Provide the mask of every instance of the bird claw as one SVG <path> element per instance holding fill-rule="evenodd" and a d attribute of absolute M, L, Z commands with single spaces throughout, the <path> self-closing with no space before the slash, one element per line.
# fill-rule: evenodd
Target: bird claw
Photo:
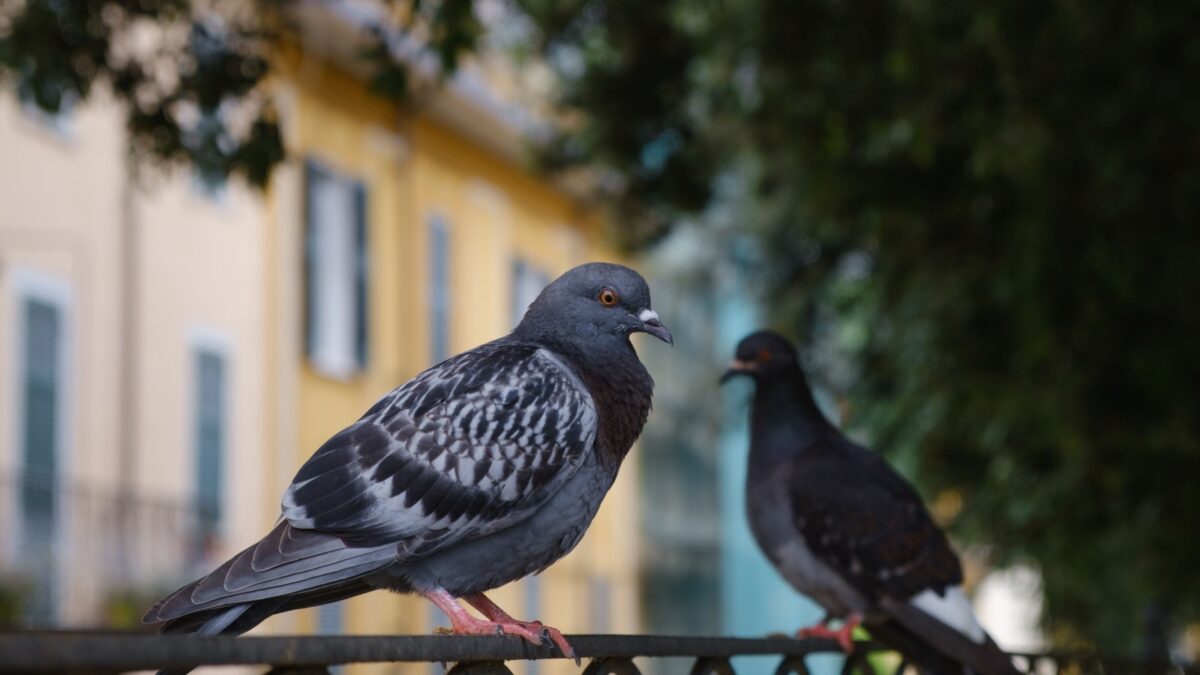
<path fill-rule="evenodd" d="M 557 647 L 564 657 L 574 660 L 577 666 L 581 665 L 581 659 L 559 630 L 545 625 L 538 621 L 529 622 L 511 621 L 476 621 L 470 622 L 463 621 L 453 629 L 441 627 L 433 629 L 436 634 L 512 635 L 519 637 L 536 646 L 541 646 L 546 639 Z"/>
<path fill-rule="evenodd" d="M 546 636 L 560 651 L 565 657 L 574 660 L 577 667 L 581 665 L 581 660 L 574 650 L 559 630 L 549 627 L 543 627 L 543 632 Z"/>
<path fill-rule="evenodd" d="M 539 638 L 534 644 L 541 645 L 541 640 L 546 640 L 556 646 L 563 656 L 574 660 L 577 666 L 581 666 L 581 659 L 565 638 L 561 631 L 555 628 L 547 626 L 540 621 L 513 621 L 519 626 Z"/>
<path fill-rule="evenodd" d="M 848 655 L 854 651 L 853 636 L 853 631 L 860 624 L 860 619 L 853 614 L 841 627 L 835 630 L 822 623 L 797 630 L 796 639 L 813 638 L 832 640 L 836 642 L 844 653 Z"/>
<path fill-rule="evenodd" d="M 460 610 L 454 614 L 457 616 L 455 627 L 463 632 L 477 632 L 480 625 L 492 626 L 498 632 L 518 636 L 535 645 L 540 646 L 547 640 L 557 647 L 564 657 L 573 659 L 578 667 L 582 661 L 560 631 L 537 620 L 525 621 L 514 619 L 497 606 L 482 593 L 466 596 L 467 601 L 487 617 L 489 621 L 482 621 L 466 615 Z M 454 611 L 456 605 L 447 612 Z"/>

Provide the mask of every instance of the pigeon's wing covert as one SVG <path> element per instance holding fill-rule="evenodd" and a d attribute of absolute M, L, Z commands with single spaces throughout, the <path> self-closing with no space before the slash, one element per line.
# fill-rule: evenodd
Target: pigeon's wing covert
<path fill-rule="evenodd" d="M 283 498 L 283 516 L 292 526 L 333 534 L 358 545 L 397 542 L 401 558 L 421 556 L 453 542 L 483 535 L 524 519 L 579 468 L 595 440 L 597 417 L 592 398 L 568 366 L 537 346 L 496 342 L 462 354 L 428 370 L 383 398 L 358 422 L 331 438 L 300 470 Z"/>
<path fill-rule="evenodd" d="M 886 595 L 906 600 L 926 590 L 933 590 L 939 594 L 963 581 L 960 563 L 941 530 L 934 524 L 916 492 L 880 458 L 866 450 L 854 446 L 849 453 L 835 453 L 794 464 L 791 484 L 804 488 L 791 490 L 792 521 L 813 554 L 841 573 L 859 590 L 875 600 Z"/>
<path fill-rule="evenodd" d="M 963 671 L 989 675 L 1019 675 L 1008 657 L 993 643 L 975 617 L 971 605 L 961 590 L 962 574 L 960 562 L 940 529 L 933 522 L 915 490 L 878 455 L 840 438 L 841 448 L 810 461 L 794 463 L 792 485 L 808 488 L 791 492 L 793 522 L 814 555 L 839 572 L 906 632 L 941 654 L 969 667 Z M 893 630 L 894 626 L 884 623 L 883 630 Z"/>

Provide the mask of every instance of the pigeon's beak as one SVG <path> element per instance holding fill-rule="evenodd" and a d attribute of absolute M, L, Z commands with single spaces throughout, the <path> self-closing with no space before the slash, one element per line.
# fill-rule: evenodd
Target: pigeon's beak
<path fill-rule="evenodd" d="M 670 345 L 673 345 L 673 337 L 671 333 L 662 323 L 657 313 L 649 309 L 643 309 L 638 313 L 638 318 L 642 323 L 640 330 L 657 338 L 665 342 Z"/>
<path fill-rule="evenodd" d="M 753 362 L 735 359 L 731 362 L 729 367 L 719 380 L 720 384 L 724 384 L 734 377 L 740 375 L 751 375 L 756 371 L 757 367 Z"/>

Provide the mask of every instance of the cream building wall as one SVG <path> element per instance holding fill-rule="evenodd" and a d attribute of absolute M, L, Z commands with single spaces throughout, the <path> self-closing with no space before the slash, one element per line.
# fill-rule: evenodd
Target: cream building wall
<path fill-rule="evenodd" d="M 186 171 L 138 184 L 128 173 L 121 111 L 103 95 L 56 119 L 29 110 L 10 95 L 0 96 L 0 377 L 0 520 L 4 533 L 19 532 L 24 356 L 22 334 L 24 288 L 43 289 L 63 299 L 63 345 L 57 474 L 55 562 L 51 569 L 29 570 L 27 542 L 16 536 L 0 538 L 0 580 L 37 586 L 37 576 L 55 580 L 55 615 L 33 618 L 75 626 L 129 620 L 144 597 L 113 607 L 112 593 L 137 586 L 160 591 L 194 573 L 189 539 L 195 531 L 195 348 L 213 348 L 228 358 L 223 398 L 225 418 L 222 476 L 224 524 L 213 557 L 231 553 L 228 542 L 245 540 L 261 525 L 256 494 L 263 480 L 264 356 L 264 204 L 261 197 L 232 186 L 215 200 L 197 188 Z"/>

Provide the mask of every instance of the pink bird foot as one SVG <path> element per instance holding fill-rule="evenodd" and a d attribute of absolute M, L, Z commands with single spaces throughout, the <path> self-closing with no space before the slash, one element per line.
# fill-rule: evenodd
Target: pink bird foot
<path fill-rule="evenodd" d="M 519 627 L 527 631 L 533 631 L 540 635 L 544 633 L 558 648 L 563 655 L 574 660 L 577 666 L 581 664 L 581 660 L 567 641 L 559 629 L 548 626 L 537 620 L 527 622 L 514 619 L 482 593 L 478 593 L 464 598 L 470 604 L 481 612 L 489 619 L 500 625 Z M 540 640 L 536 644 L 540 644 Z"/>
<path fill-rule="evenodd" d="M 828 619 L 812 626 L 800 629 L 796 634 L 797 639 L 811 638 L 828 639 L 836 641 L 844 653 L 849 654 L 854 650 L 852 632 L 861 622 L 861 617 L 856 614 L 851 614 L 843 622 L 841 627 L 835 630 L 828 627 Z"/>
<path fill-rule="evenodd" d="M 479 593 L 463 597 L 467 602 L 484 614 L 487 620 L 476 618 L 459 605 L 453 596 L 441 588 L 421 593 L 442 610 L 450 619 L 452 633 L 464 635 L 486 635 L 505 634 L 518 636 L 535 645 L 541 645 L 544 636 L 549 638 L 565 656 L 574 660 L 580 666 L 581 660 L 559 630 L 545 625 L 538 621 L 525 622 L 514 619 L 484 595 Z"/>

